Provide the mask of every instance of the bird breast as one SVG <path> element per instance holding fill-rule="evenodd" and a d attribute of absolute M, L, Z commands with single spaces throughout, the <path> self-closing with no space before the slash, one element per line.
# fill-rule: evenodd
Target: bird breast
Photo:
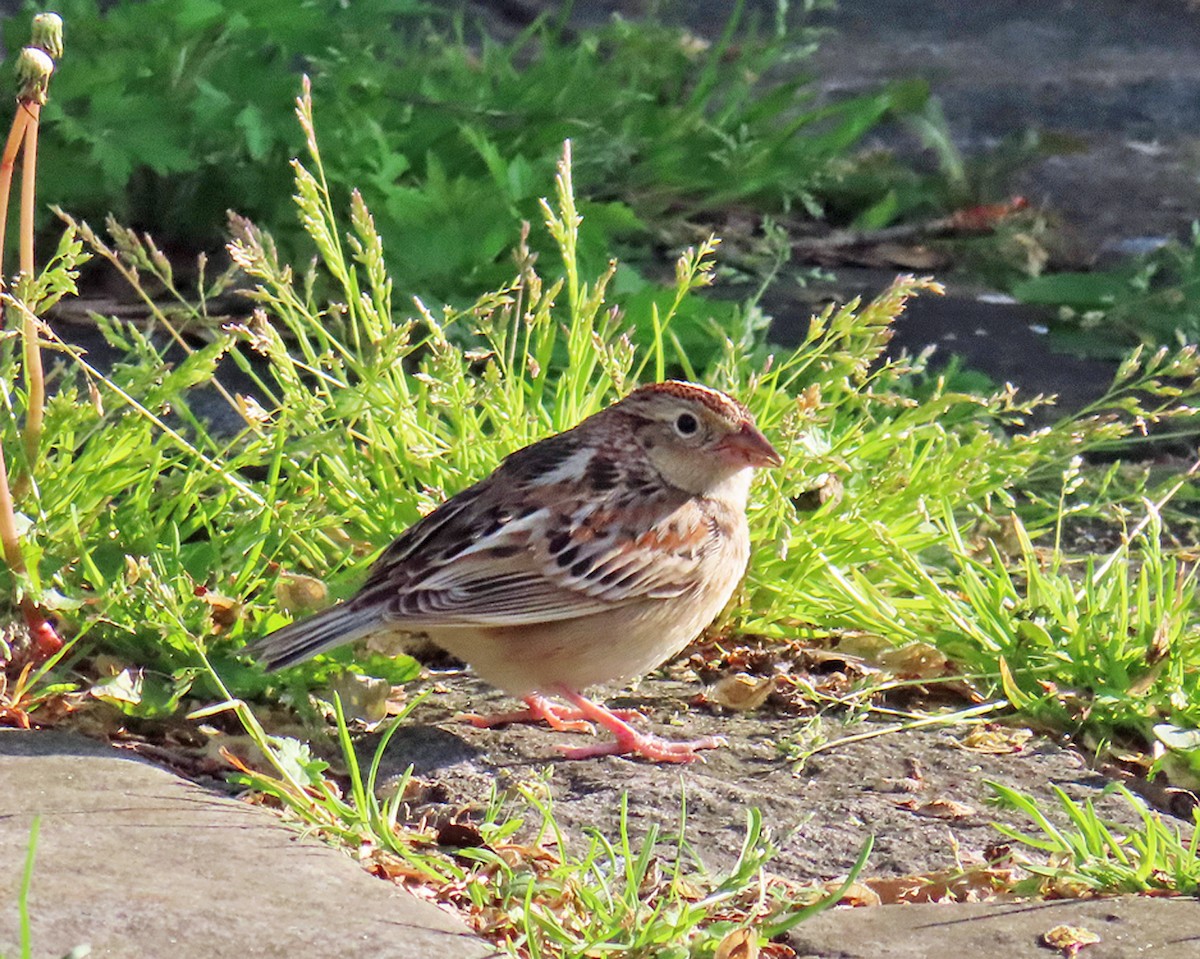
<path fill-rule="evenodd" d="M 710 624 L 725 607 L 744 574 L 749 557 L 749 538 L 743 515 L 727 514 L 731 525 L 723 531 L 722 546 L 701 558 L 695 586 L 678 595 L 661 598 L 640 597 L 604 611 L 566 620 L 508 626 L 427 629 L 432 641 L 469 664 L 481 679 L 519 698 L 534 692 L 553 693 L 560 684 L 579 690 L 596 684 L 616 682 L 645 674 L 678 653 Z"/>

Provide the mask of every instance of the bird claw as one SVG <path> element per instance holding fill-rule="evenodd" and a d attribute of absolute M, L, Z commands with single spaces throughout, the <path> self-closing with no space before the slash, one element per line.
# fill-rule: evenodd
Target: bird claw
<path fill-rule="evenodd" d="M 582 759 L 610 755 L 625 755 L 640 756 L 654 761 L 680 763 L 688 763 L 704 758 L 697 754 L 701 750 L 714 749 L 727 744 L 725 737 L 712 736 L 690 741 L 674 741 L 653 735 L 634 732 L 633 736 L 619 735 L 614 741 L 579 747 L 559 746 L 560 751 L 566 759 Z"/>

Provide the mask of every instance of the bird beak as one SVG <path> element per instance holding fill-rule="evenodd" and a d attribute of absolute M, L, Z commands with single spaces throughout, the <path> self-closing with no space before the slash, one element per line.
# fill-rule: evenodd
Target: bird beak
<path fill-rule="evenodd" d="M 771 444 L 764 434 L 751 423 L 745 423 L 738 432 L 727 436 L 720 444 L 719 448 L 737 461 L 753 467 L 777 467 L 783 464 L 784 458 Z"/>

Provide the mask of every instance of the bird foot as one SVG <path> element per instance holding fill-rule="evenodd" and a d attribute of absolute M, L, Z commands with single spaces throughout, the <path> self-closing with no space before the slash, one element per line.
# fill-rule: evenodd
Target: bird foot
<path fill-rule="evenodd" d="M 580 747 L 559 746 L 561 753 L 566 759 L 582 759 L 608 755 L 627 755 L 640 756 L 657 762 L 688 763 L 700 758 L 697 751 L 717 748 L 728 743 L 724 737 L 712 736 L 690 741 L 674 741 L 650 734 L 641 733 L 631 730 L 632 735 L 619 733 L 615 741 Z"/>
<path fill-rule="evenodd" d="M 595 734 L 595 726 L 587 720 L 590 716 L 577 707 L 564 706 L 537 694 L 525 697 L 526 709 L 482 715 L 478 714 L 462 714 L 455 718 L 466 721 L 479 728 L 488 728 L 516 723 L 531 723 L 544 722 L 554 731 Z M 623 719 L 641 717 L 637 710 L 621 709 L 611 711 L 614 715 Z"/>
<path fill-rule="evenodd" d="M 558 692 L 576 707 L 579 714 L 611 732 L 615 737 L 613 742 L 580 747 L 559 747 L 566 759 L 581 759 L 607 755 L 628 755 L 641 756 L 654 761 L 681 763 L 691 762 L 699 758 L 697 751 L 716 748 L 727 743 L 723 737 L 706 737 L 691 741 L 673 741 L 654 735 L 640 732 L 628 724 L 620 713 L 588 699 L 569 687 L 559 685 Z"/>

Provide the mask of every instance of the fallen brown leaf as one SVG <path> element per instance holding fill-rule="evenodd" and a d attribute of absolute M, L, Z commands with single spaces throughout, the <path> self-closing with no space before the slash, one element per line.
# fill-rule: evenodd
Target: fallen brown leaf
<path fill-rule="evenodd" d="M 958 743 L 967 750 L 986 754 L 1001 755 L 1017 753 L 1022 751 L 1034 734 L 1030 729 L 1016 728 L 993 724 L 983 724 L 974 727 Z"/>
<path fill-rule="evenodd" d="M 935 799 L 920 804 L 914 799 L 907 799 L 896 802 L 896 807 L 910 810 L 917 815 L 929 818 L 956 820 L 968 818 L 976 814 L 976 810 L 971 806 L 948 799 Z"/>
<path fill-rule="evenodd" d="M 1086 946 L 1096 944 L 1102 941 L 1099 935 L 1083 927 L 1072 926 L 1063 924 L 1052 928 L 1042 935 L 1042 944 L 1050 948 L 1060 950 L 1065 959 L 1073 959 Z"/>
<path fill-rule="evenodd" d="M 282 573 L 275 587 L 275 594 L 278 604 L 289 613 L 303 612 L 324 607 L 328 602 L 328 590 L 324 581 L 308 575 L 292 573 Z"/>
<path fill-rule="evenodd" d="M 899 877 L 885 877 L 863 881 L 877 895 L 880 904 L 958 902 L 976 902 L 994 899 L 1005 894 L 1015 885 L 1019 877 L 1016 869 L 988 863 Z"/>
<path fill-rule="evenodd" d="M 705 692 L 705 698 L 710 702 L 727 709 L 738 712 L 747 712 L 756 710 L 764 704 L 776 686 L 776 676 L 771 676 L 759 678 L 740 672 L 724 676 Z"/>
<path fill-rule="evenodd" d="M 868 884 L 861 881 L 855 881 L 843 893 L 838 905 L 846 905 L 856 907 L 881 905 L 882 901 L 878 893 Z M 840 887 L 840 883 L 835 882 L 825 884 L 831 892 Z"/>
<path fill-rule="evenodd" d="M 758 936 L 753 930 L 746 928 L 741 928 L 732 931 L 722 938 L 714 954 L 714 959 L 758 959 L 760 952 L 758 944 Z"/>
<path fill-rule="evenodd" d="M 941 651 L 931 644 L 920 642 L 915 642 L 899 648 L 884 651 L 879 658 L 879 665 L 893 673 L 900 679 L 933 679 L 948 675 L 951 671 L 949 660 Z"/>
<path fill-rule="evenodd" d="M 439 846 L 457 848 L 487 848 L 487 844 L 478 829 L 469 823 L 455 822 L 449 822 L 440 827 L 436 836 L 436 841 Z"/>
<path fill-rule="evenodd" d="M 234 598 L 200 587 L 204 590 L 198 594 L 210 606 L 210 618 L 212 622 L 214 632 L 219 633 L 235 625 L 240 618 L 243 610 L 243 604 Z"/>

